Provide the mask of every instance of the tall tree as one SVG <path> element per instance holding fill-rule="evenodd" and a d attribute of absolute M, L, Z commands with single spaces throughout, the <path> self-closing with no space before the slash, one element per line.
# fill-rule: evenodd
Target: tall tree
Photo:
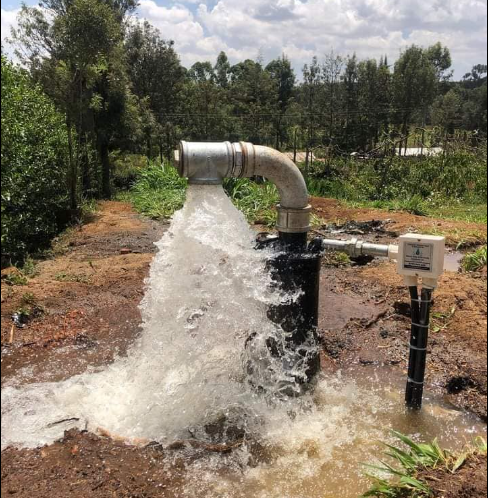
<path fill-rule="evenodd" d="M 71 197 L 72 208 L 77 206 L 78 156 L 74 153 L 84 147 L 83 140 L 91 140 L 98 149 L 102 164 L 102 188 L 104 195 L 110 196 L 110 169 L 107 159 L 110 138 L 110 134 L 96 128 L 97 124 L 106 123 L 106 119 L 100 120 L 101 113 L 111 113 L 111 119 L 120 119 L 122 112 L 110 112 L 117 107 L 112 103 L 112 110 L 108 110 L 110 91 L 116 87 L 115 81 L 125 74 L 124 57 L 121 47 L 125 30 L 125 15 L 136 7 L 136 3 L 131 0 L 124 1 L 78 0 L 45 0 L 40 8 L 23 6 L 19 15 L 19 27 L 13 33 L 18 55 L 31 70 L 32 74 L 65 114 L 70 143 Z M 88 164 L 83 162 L 82 169 L 85 190 L 90 187 Z M 73 137 L 73 128 L 77 131 L 78 143 L 76 148 Z M 124 105 L 120 98 L 120 87 L 117 91 L 119 107 Z M 127 84 L 124 89 L 124 96 L 130 95 Z"/>
<path fill-rule="evenodd" d="M 265 70 L 270 74 L 274 87 L 275 97 L 273 100 L 277 101 L 277 106 L 276 113 L 274 120 L 276 139 L 276 148 L 280 149 L 286 137 L 286 129 L 283 125 L 284 118 L 293 98 L 295 90 L 296 76 L 289 60 L 284 56 L 269 63 Z"/>
<path fill-rule="evenodd" d="M 420 47 L 413 45 L 402 53 L 395 65 L 393 79 L 394 103 L 395 122 L 399 125 L 403 134 L 408 135 L 412 119 L 417 114 L 423 122 L 428 114 L 429 107 L 432 103 L 435 97 L 438 80 L 438 73 L 429 56 L 429 52 Z"/>
<path fill-rule="evenodd" d="M 163 40 L 161 33 L 146 21 L 141 24 L 137 23 L 131 26 L 128 31 L 125 42 L 128 69 L 134 93 L 141 99 L 148 99 L 149 108 L 154 114 L 156 126 L 145 128 L 147 149 L 151 150 L 151 138 L 153 134 L 157 139 L 160 155 L 168 154 L 174 144 L 174 136 L 176 132 L 176 125 L 173 116 L 180 108 L 183 87 L 185 80 L 185 70 L 181 65 L 179 57 L 174 48 L 174 42 Z"/>

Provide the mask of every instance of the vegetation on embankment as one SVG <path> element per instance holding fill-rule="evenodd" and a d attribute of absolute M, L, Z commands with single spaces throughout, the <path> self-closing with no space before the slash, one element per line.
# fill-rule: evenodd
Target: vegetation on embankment
<path fill-rule="evenodd" d="M 486 268 L 488 261 L 488 249 L 486 245 L 479 248 L 475 251 L 470 253 L 465 256 L 462 262 L 462 267 L 464 271 L 469 272 L 476 272 Z"/>
<path fill-rule="evenodd" d="M 417 215 L 456 219 L 481 223 L 486 223 L 487 219 L 486 203 L 487 193 L 487 163 L 486 146 L 476 149 L 460 145 L 451 150 L 448 154 L 430 157 L 414 158 L 388 157 L 364 160 L 350 159 L 336 159 L 329 167 L 319 163 L 312 168 L 308 181 L 309 192 L 315 196 L 341 199 L 356 206 L 395 210 L 403 210 Z"/>
<path fill-rule="evenodd" d="M 441 448 L 436 440 L 430 444 L 419 444 L 404 435 L 394 432 L 395 436 L 402 442 L 402 447 L 387 445 L 388 451 L 384 454 L 395 462 L 391 465 L 383 462 L 377 466 L 367 466 L 374 471 L 391 476 L 391 480 L 370 474 L 373 484 L 372 488 L 362 496 L 364 497 L 389 498 L 433 498 L 438 496 L 428 480 L 425 474 L 437 472 L 441 475 L 432 480 L 439 482 L 444 475 L 443 487 L 450 476 L 456 476 L 467 463 L 478 458 L 487 458 L 487 448 L 486 441 L 482 439 L 477 439 L 474 444 L 457 453 L 453 453 Z"/>
<path fill-rule="evenodd" d="M 59 113 L 37 85 L 33 84 L 26 72 L 14 66 L 2 56 L 1 65 L 1 77 L 2 95 L 1 118 L 2 135 L 1 144 L 2 181 L 1 190 L 1 228 L 2 262 L 6 260 L 21 261 L 29 251 L 36 250 L 49 243 L 69 219 L 69 204 L 65 166 L 68 154 L 68 138 L 63 116 Z"/>
<path fill-rule="evenodd" d="M 353 159 L 336 162 L 327 172 L 327 177 L 316 171 L 306 180 L 312 196 L 335 198 L 355 207 L 363 207 L 405 211 L 414 214 L 481 223 L 486 222 L 486 203 L 487 181 L 486 159 L 476 151 L 460 150 L 448 158 L 392 159 L 383 173 L 378 165 L 381 160 L 360 162 Z M 138 211 L 152 218 L 167 218 L 183 205 L 186 187 L 186 181 L 179 178 L 175 170 L 167 163 L 162 164 L 152 160 L 146 168 L 134 167 L 129 174 L 124 168 L 124 175 L 128 175 L 134 180 L 128 194 L 121 195 L 131 200 Z M 248 179 L 226 179 L 224 187 L 236 206 L 245 214 L 249 222 L 272 226 L 276 218 L 275 205 L 280 201 L 276 187 L 268 182 L 257 183 Z"/>

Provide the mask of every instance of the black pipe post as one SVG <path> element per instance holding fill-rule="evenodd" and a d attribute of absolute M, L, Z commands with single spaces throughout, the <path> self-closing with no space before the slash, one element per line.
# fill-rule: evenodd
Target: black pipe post
<path fill-rule="evenodd" d="M 406 404 L 409 409 L 419 410 L 422 408 L 423 395 L 425 379 L 430 317 L 430 313 L 432 301 L 432 289 L 422 289 L 421 296 L 419 300 L 418 290 L 416 286 L 410 288 L 411 299 L 412 321 L 410 347 L 410 354 L 408 372 L 408 378 L 406 392 Z"/>
<path fill-rule="evenodd" d="M 286 293 L 296 293 L 294 298 L 275 306 L 271 306 L 267 316 L 284 330 L 286 348 L 296 353 L 296 357 L 302 360 L 305 366 L 304 377 L 295 377 L 296 383 L 300 385 L 312 383 L 320 370 L 320 352 L 318 346 L 318 320 L 321 255 L 308 248 L 307 233 L 288 233 L 280 232 L 278 237 L 270 238 L 268 243 L 258 244 L 258 248 L 267 246 L 272 248 L 277 254 L 268 261 L 268 268 L 276 285 Z M 274 356 L 280 356 L 284 353 L 270 344 L 269 348 Z"/>

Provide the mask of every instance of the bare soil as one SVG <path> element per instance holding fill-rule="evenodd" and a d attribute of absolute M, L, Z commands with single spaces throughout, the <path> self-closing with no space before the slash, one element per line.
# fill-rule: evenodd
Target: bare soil
<path fill-rule="evenodd" d="M 487 474 L 487 461 L 486 457 L 472 457 L 456 474 L 448 474 L 441 470 L 433 470 L 424 472 L 421 477 L 426 481 L 434 492 L 435 498 L 486 498 L 488 491 L 486 476 Z"/>
<path fill-rule="evenodd" d="M 126 203 L 105 202 L 90 222 L 62 237 L 55 245 L 56 257 L 39 263 L 37 276 L 28 279 L 27 285 L 9 285 L 4 277 L 14 270 L 2 270 L 2 303 L 1 326 L 2 354 L 2 381 L 16 384 L 59 380 L 111 362 L 117 354 L 123 354 L 139 333 L 141 317 L 138 306 L 144 291 L 144 283 L 155 249 L 154 242 L 160 239 L 167 226 L 139 217 Z M 2 494 L 23 498 L 112 497 L 176 498 L 186 475 L 184 462 L 166 464 L 165 453 L 172 450 L 153 446 L 138 447 L 91 434 L 73 431 L 52 446 L 33 450 L 6 449 L 2 455 Z M 351 368 L 369 370 L 385 368 L 404 374 L 410 330 L 408 293 L 390 263 L 377 261 L 342 267 L 324 265 L 321 282 L 320 329 L 324 347 L 322 362 L 326 371 Z M 487 282 L 486 271 L 476 274 L 446 273 L 436 293 L 428 370 L 428 388 L 442 394 L 453 406 L 473 412 L 483 419 L 487 418 Z M 461 238 L 475 245 L 486 239 L 486 226 L 418 217 L 403 213 L 348 208 L 333 200 L 313 199 L 314 212 L 329 223 L 380 220 L 379 228 L 357 235 L 372 241 L 386 241 L 407 230 L 428 230 L 452 234 L 452 245 Z M 436 498 L 477 498 L 486 495 L 486 461 L 480 459 L 470 463 L 453 479 L 442 477 L 446 490 Z M 13 322 L 12 315 L 26 309 L 30 314 L 23 329 Z"/>

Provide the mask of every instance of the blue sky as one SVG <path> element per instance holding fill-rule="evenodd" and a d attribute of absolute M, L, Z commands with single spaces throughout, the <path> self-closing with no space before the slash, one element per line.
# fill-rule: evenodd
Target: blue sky
<path fill-rule="evenodd" d="M 361 58 L 376 57 L 386 54 L 394 61 L 402 49 L 413 43 L 426 46 L 440 41 L 451 49 L 456 77 L 460 77 L 474 65 L 487 62 L 487 0 L 178 0 L 141 0 L 138 12 L 139 18 L 145 18 L 161 30 L 163 37 L 174 40 L 183 62 L 187 66 L 199 60 L 215 60 L 220 50 L 226 50 L 232 62 L 248 58 L 256 58 L 260 53 L 268 61 L 285 53 L 291 60 L 297 72 L 316 54 L 319 58 L 332 50 L 343 55 L 355 53 Z M 20 4 L 17 0 L 2 0 L 2 41 L 8 33 Z"/>

